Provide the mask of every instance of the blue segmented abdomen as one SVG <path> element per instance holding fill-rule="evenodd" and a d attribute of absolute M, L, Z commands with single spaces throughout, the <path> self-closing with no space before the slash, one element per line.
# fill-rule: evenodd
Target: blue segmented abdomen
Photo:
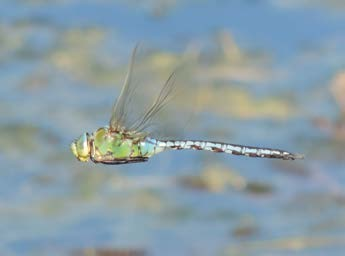
<path fill-rule="evenodd" d="M 154 155 L 167 149 L 166 147 L 162 147 L 158 144 L 161 142 L 153 138 L 147 137 L 146 139 L 139 143 L 142 157 L 150 157 Z"/>
<path fill-rule="evenodd" d="M 273 158 L 288 160 L 302 159 L 303 155 L 291 153 L 283 150 L 277 149 L 256 147 L 225 143 L 205 141 L 193 140 L 158 140 L 150 138 L 145 139 L 151 142 L 149 143 L 155 144 L 155 154 L 164 150 L 169 149 L 181 150 L 184 149 L 203 150 L 220 153 L 226 153 L 236 155 L 240 155 L 252 157 Z"/>

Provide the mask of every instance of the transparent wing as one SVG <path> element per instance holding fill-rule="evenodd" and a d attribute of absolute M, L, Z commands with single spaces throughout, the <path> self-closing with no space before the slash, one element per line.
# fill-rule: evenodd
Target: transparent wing
<path fill-rule="evenodd" d="M 131 128 L 133 130 L 135 130 L 139 132 L 143 131 L 148 128 L 151 124 L 152 119 L 153 119 L 160 110 L 162 110 L 172 97 L 175 83 L 175 72 L 173 72 L 169 77 L 162 88 L 153 104 L 151 106 L 142 117 L 137 120 Z"/>
<path fill-rule="evenodd" d="M 132 84 L 133 66 L 134 66 L 135 58 L 137 50 L 137 45 L 133 50 L 129 66 L 125 80 L 125 81 L 120 94 L 118 98 L 115 102 L 112 109 L 112 112 L 109 124 L 111 130 L 114 131 L 118 131 L 124 128 L 126 119 L 127 117 L 126 111 L 126 107 L 130 102 L 133 93 L 135 89 L 135 87 L 131 86 Z"/>
<path fill-rule="evenodd" d="M 136 46 L 133 51 L 130 62 L 128 70 L 123 87 L 121 91 L 120 95 L 114 104 L 113 107 L 109 125 L 112 131 L 122 131 L 124 130 L 139 133 L 146 133 L 144 130 L 151 126 L 153 119 L 157 114 L 169 101 L 171 99 L 174 88 L 175 76 L 175 72 L 172 73 L 167 80 L 153 103 L 146 111 L 133 121 L 130 120 L 128 111 L 131 112 L 131 101 L 138 86 L 133 84 L 133 69 L 135 61 L 136 52 L 138 47 Z"/>

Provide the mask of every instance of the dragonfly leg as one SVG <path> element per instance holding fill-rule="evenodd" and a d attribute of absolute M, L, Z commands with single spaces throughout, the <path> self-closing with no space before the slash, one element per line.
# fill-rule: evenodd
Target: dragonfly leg
<path fill-rule="evenodd" d="M 144 157 L 134 157 L 136 158 L 120 159 L 115 159 L 99 160 L 91 159 L 92 161 L 96 163 L 100 163 L 110 165 L 117 165 L 124 164 L 135 163 L 144 162 L 148 161 L 148 158 Z"/>

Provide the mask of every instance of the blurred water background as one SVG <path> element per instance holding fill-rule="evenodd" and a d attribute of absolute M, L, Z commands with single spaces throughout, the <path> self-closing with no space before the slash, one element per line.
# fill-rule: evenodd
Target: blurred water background
<path fill-rule="evenodd" d="M 0 254 L 5 255 L 295 255 L 345 255 L 345 6 L 344 1 L 280 0 L 187 1 L 169 0 L 126 1 L 60 0 L 0 0 Z M 141 86 L 153 85 L 142 98 L 133 100 L 138 103 L 159 89 L 176 66 L 183 66 L 179 83 L 183 91 L 170 106 L 170 113 L 161 117 L 168 135 L 178 138 L 203 139 L 281 148 L 307 155 L 304 161 L 285 161 L 250 158 L 191 151 L 165 152 L 142 164 L 111 166 L 79 163 L 70 153 L 69 146 L 71 141 L 85 131 L 91 132 L 108 122 L 111 107 L 123 83 L 131 51 L 138 41 L 145 48 L 137 65 Z"/>

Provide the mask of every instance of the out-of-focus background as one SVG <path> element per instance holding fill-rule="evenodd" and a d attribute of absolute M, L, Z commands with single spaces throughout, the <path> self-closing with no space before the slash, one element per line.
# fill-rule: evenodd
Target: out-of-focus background
<path fill-rule="evenodd" d="M 24 0 L 1 0 L 0 12 L 0 255 L 292 255 L 344 255 L 345 244 L 345 1 L 280 0 L 188 1 L 168 0 L 160 1 Z M 162 136 L 177 138 L 202 139 L 281 148 L 307 155 L 304 161 L 287 161 L 259 159 L 191 151 L 171 151 L 163 153 L 142 164 L 107 166 L 78 162 L 70 152 L 69 143 L 84 131 L 91 132 L 108 122 L 112 104 L 122 86 L 132 49 L 139 41 L 143 49 L 137 64 L 139 88 L 144 86 L 146 93 L 132 100 L 134 106 L 149 99 L 161 88 L 171 71 L 182 66 L 178 83 L 179 92 L 159 121 Z"/>

